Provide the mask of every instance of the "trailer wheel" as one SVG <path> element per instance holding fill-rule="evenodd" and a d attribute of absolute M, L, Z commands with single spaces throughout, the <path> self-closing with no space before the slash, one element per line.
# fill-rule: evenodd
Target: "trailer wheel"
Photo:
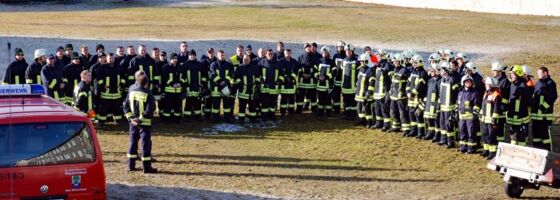
<path fill-rule="evenodd" d="M 519 198 L 523 192 L 524 188 L 522 184 L 522 181 L 516 178 L 511 178 L 510 182 L 506 183 L 505 186 L 505 192 L 508 197 L 515 198 Z"/>

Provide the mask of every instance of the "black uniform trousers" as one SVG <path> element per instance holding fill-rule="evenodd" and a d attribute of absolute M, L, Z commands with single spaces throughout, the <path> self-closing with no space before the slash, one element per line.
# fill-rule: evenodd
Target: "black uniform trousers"
<path fill-rule="evenodd" d="M 341 103 L 340 105 L 341 99 L 341 86 L 337 86 L 335 85 L 332 89 L 330 93 L 330 96 L 332 100 L 333 112 L 336 113 L 340 113 L 341 107 Z"/>
<path fill-rule="evenodd" d="M 392 121 L 392 128 L 396 130 L 401 130 L 406 132 L 410 131 L 410 120 L 407 107 L 407 102 L 406 98 L 401 100 L 392 100 L 391 103 L 391 107 L 390 109 Z"/>
<path fill-rule="evenodd" d="M 551 138 L 550 134 L 551 132 L 550 128 L 552 124 L 553 123 L 549 120 L 532 120 L 532 125 L 533 143 L 533 147 L 537 148 L 551 151 L 552 150 L 551 143 Z"/>
<path fill-rule="evenodd" d="M 161 100 L 162 104 L 160 106 L 162 109 L 161 114 L 162 112 L 162 118 L 166 120 L 175 120 L 179 119 L 182 115 L 182 94 L 180 93 L 175 93 L 165 92 L 163 99 Z"/>
<path fill-rule="evenodd" d="M 375 100 L 375 107 L 376 123 L 376 127 L 380 127 L 389 128 L 391 121 L 392 121 L 389 110 L 390 110 L 390 101 L 388 101 L 384 98 L 379 99 Z"/>
<path fill-rule="evenodd" d="M 452 112 L 448 111 L 443 111 L 441 112 L 440 113 L 439 119 L 440 131 L 440 143 L 446 144 L 449 146 L 454 146 L 455 144 L 455 140 L 457 128 L 457 122 L 451 123 L 449 121 L 450 116 L 451 118 Z"/>
<path fill-rule="evenodd" d="M 152 157 L 151 159 L 152 151 L 151 130 L 151 126 L 134 126 L 130 123 L 129 134 L 129 142 L 130 146 L 129 147 L 127 156 L 129 159 L 129 164 L 128 166 L 130 170 L 135 169 L 135 162 L 138 158 L 138 143 L 141 138 L 142 142 L 142 155 L 141 159 L 144 165 L 144 169 L 151 166 Z"/>
<path fill-rule="evenodd" d="M 306 108 L 312 108 L 310 109 L 314 112 L 316 111 L 317 103 L 317 90 L 314 88 L 299 88 L 297 89 L 296 98 L 297 106 L 296 113 L 300 113 L 304 111 L 304 107 L 308 106 L 310 106 Z"/>
<path fill-rule="evenodd" d="M 464 152 L 472 152 L 476 151 L 477 141 L 478 136 L 477 135 L 476 128 L 475 123 L 476 125 L 477 120 L 471 119 L 469 120 L 459 120 L 459 131 L 460 133 L 459 138 L 460 150 Z"/>

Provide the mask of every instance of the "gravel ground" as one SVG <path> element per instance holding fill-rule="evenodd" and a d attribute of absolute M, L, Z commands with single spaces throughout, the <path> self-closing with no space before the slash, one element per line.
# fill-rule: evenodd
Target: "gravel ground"
<path fill-rule="evenodd" d="M 188 199 L 220 200 L 253 200 L 276 199 L 280 199 L 275 197 L 254 195 L 250 194 L 234 193 L 209 190 L 185 187 L 180 188 L 176 187 L 163 187 L 143 185 L 139 185 L 115 183 L 109 183 L 107 186 L 108 199 L 124 200 L 145 199 L 160 199 L 165 200 Z"/>

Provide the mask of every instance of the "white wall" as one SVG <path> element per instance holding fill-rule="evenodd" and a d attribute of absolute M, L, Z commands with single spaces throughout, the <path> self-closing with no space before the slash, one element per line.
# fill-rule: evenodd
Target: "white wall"
<path fill-rule="evenodd" d="M 560 0 L 349 0 L 351 1 L 360 2 L 381 4 L 405 7 L 424 8 L 444 9 L 451 10 L 462 10 L 478 12 L 498 13 L 507 14 L 539 15 L 560 16 Z"/>

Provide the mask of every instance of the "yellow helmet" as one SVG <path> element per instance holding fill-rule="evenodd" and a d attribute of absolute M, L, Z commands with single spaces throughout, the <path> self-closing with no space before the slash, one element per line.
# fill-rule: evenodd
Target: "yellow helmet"
<path fill-rule="evenodd" d="M 517 76 L 519 77 L 523 77 L 524 76 L 524 72 L 523 68 L 519 65 L 514 65 L 511 71 L 513 73 Z"/>

